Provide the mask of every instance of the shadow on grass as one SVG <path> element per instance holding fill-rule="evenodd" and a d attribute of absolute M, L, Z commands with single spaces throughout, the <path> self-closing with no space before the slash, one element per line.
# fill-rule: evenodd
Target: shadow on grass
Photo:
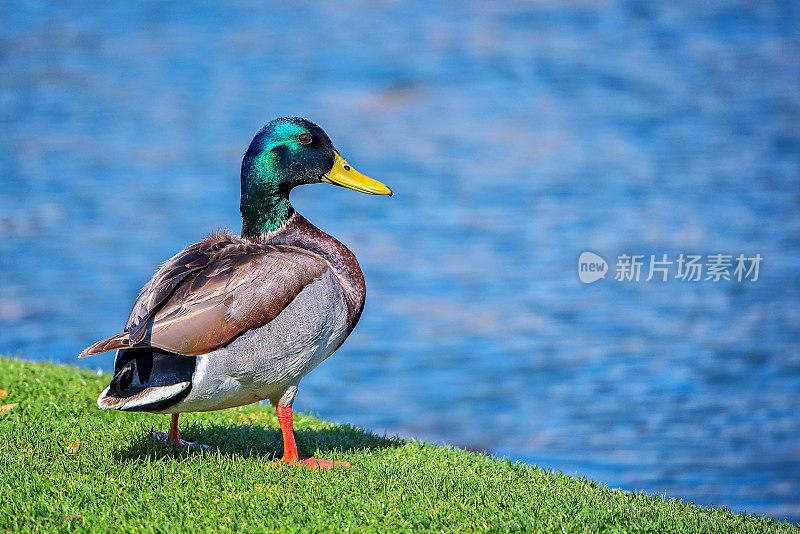
<path fill-rule="evenodd" d="M 199 454 L 219 454 L 243 458 L 253 457 L 280 458 L 283 451 L 281 430 L 257 425 L 229 425 L 193 423 L 181 429 L 181 436 L 184 440 L 210 445 L 211 451 L 203 451 L 197 448 L 187 449 L 180 449 L 170 444 L 166 444 L 150 437 L 149 428 L 141 427 L 131 434 L 130 445 L 118 451 L 114 455 L 117 460 L 125 461 L 146 458 L 156 459 L 160 458 L 183 457 Z M 375 435 L 347 425 L 341 425 L 336 427 L 316 430 L 304 429 L 295 431 L 295 439 L 301 456 L 313 456 L 323 458 L 325 454 L 330 452 L 341 453 L 358 450 L 393 448 L 403 445 L 403 440 Z"/>

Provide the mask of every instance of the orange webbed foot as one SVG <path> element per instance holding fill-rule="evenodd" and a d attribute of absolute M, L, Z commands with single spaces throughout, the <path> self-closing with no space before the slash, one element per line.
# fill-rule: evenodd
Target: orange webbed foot
<path fill-rule="evenodd" d="M 349 468 L 353 465 L 349 462 L 344 462 L 319 459 L 311 457 L 311 458 L 292 459 L 288 460 L 283 458 L 275 461 L 272 465 L 281 466 L 300 466 L 309 469 L 314 469 L 329 470 L 333 468 Z"/>
<path fill-rule="evenodd" d="M 350 468 L 351 464 L 348 462 L 342 462 L 318 459 L 314 458 L 300 458 L 298 452 L 294 437 L 293 426 L 293 412 L 291 406 L 277 406 L 276 411 L 280 426 L 282 431 L 284 444 L 284 454 L 280 461 L 281 464 L 288 465 L 299 465 L 311 469 L 316 469 L 329 470 L 335 467 Z"/>
<path fill-rule="evenodd" d="M 151 430 L 150 434 L 151 438 L 165 443 L 172 444 L 180 448 L 185 448 L 189 450 L 197 449 L 203 451 L 207 451 L 212 450 L 210 446 L 196 442 L 192 442 L 184 440 L 179 437 L 176 440 L 167 433 L 155 430 Z"/>
<path fill-rule="evenodd" d="M 302 459 L 298 462 L 305 467 L 311 469 L 316 469 L 329 470 L 335 467 L 350 468 L 352 463 L 348 462 L 343 462 L 320 459 L 312 458 Z"/>

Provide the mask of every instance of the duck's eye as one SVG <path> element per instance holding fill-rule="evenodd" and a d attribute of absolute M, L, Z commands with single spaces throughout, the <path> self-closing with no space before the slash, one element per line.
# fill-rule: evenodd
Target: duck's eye
<path fill-rule="evenodd" d="M 306 145 L 310 144 L 312 142 L 312 138 L 310 134 L 305 133 L 298 136 L 298 140 L 301 144 Z"/>

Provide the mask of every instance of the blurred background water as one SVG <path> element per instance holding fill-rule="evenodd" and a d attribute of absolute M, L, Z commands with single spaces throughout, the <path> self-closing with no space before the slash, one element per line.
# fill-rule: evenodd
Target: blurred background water
<path fill-rule="evenodd" d="M 394 188 L 394 199 L 374 198 L 326 185 L 294 191 L 293 203 L 308 219 L 352 247 L 368 281 L 368 303 L 359 327 L 340 351 L 303 381 L 295 407 L 382 432 L 468 447 L 598 479 L 611 485 L 800 521 L 800 284 L 800 14 L 794 2 L 536 2 L 370 3 L 271 5 L 264 3 L 72 3 L 27 1 L 0 3 L 0 352 L 111 370 L 111 355 L 78 362 L 75 354 L 93 341 L 120 331 L 138 290 L 161 261 L 220 226 L 238 230 L 239 163 L 258 127 L 278 115 L 302 115 L 320 124 L 354 166 Z M 758 282 L 579 283 L 576 258 L 591 249 L 613 262 L 618 254 L 761 254 L 764 258 Z"/>

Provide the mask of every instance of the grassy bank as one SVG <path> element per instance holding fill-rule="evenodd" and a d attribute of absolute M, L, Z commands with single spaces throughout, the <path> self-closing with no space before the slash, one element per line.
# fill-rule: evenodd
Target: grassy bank
<path fill-rule="evenodd" d="M 795 526 L 755 516 L 736 515 L 725 510 L 700 507 L 673 500 L 615 491 L 597 483 L 461 450 L 382 438 L 348 426 L 331 424 L 297 414 L 295 422 L 300 453 L 353 462 L 354 468 L 322 472 L 276 465 L 272 460 L 282 452 L 277 422 L 271 407 L 258 405 L 212 413 L 183 415 L 181 429 L 184 437 L 214 446 L 213 452 L 187 452 L 150 440 L 146 434 L 151 427 L 167 430 L 168 416 L 99 412 L 94 400 L 110 377 L 70 367 L 0 358 L 0 387 L 7 392 L 0 406 L 0 463 L 0 531 L 23 532 L 77 531 L 106 532 L 163 532 L 172 530 L 249 531 L 418 531 L 669 532 L 798 532 Z"/>

